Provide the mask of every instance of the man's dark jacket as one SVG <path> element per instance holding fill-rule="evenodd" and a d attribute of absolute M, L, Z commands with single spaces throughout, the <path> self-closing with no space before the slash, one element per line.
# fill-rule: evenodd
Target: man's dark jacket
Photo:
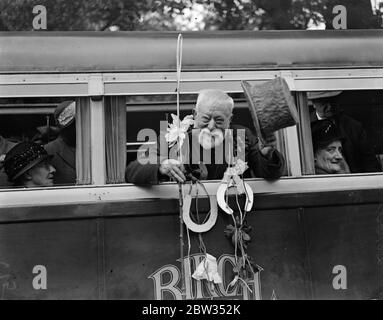
<path fill-rule="evenodd" d="M 8 178 L 4 170 L 2 161 L 4 160 L 5 156 L 8 152 L 11 149 L 17 144 L 4 138 L 0 135 L 0 187 L 10 187 L 14 184 L 12 182 L 8 181 Z"/>
<path fill-rule="evenodd" d="M 44 147 L 48 154 L 53 155 L 51 162 L 55 168 L 56 172 L 54 176 L 54 183 L 58 185 L 68 185 L 76 183 L 76 151 L 75 147 L 71 146 L 60 136 L 59 137 L 45 145 Z"/>
<path fill-rule="evenodd" d="M 281 153 L 276 150 L 273 150 L 269 158 L 264 157 L 261 153 L 258 146 L 258 138 L 254 136 L 250 129 L 237 125 L 231 125 L 230 129 L 233 129 L 234 143 L 234 150 L 236 150 L 236 130 L 241 129 L 245 130 L 245 160 L 250 168 L 245 172 L 244 177 L 250 177 L 252 176 L 269 179 L 277 179 L 285 172 L 285 161 Z M 164 178 L 160 176 L 159 171 L 160 158 L 158 157 L 158 164 L 141 164 L 137 159 L 129 164 L 126 170 L 126 181 L 137 184 L 157 184 Z M 205 164 L 208 172 L 208 180 L 222 179 L 227 168 L 227 164 L 225 160 L 219 164 L 215 164 L 214 157 L 215 153 L 215 149 L 211 149 L 211 164 Z M 199 145 L 200 149 L 201 160 L 206 158 L 203 157 L 203 149 Z M 191 159 L 193 152 L 191 148 L 189 162 L 192 163 Z M 191 142 L 191 133 L 189 133 L 190 140 Z M 223 155 L 227 153 L 225 149 Z"/>

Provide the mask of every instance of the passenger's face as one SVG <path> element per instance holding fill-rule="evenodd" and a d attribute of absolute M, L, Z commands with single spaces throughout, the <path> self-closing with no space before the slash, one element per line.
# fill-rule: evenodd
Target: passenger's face
<path fill-rule="evenodd" d="M 333 109 L 330 102 L 321 100 L 314 100 L 313 103 L 314 107 L 316 110 L 316 111 L 320 117 L 325 119 L 330 118 L 333 116 Z"/>
<path fill-rule="evenodd" d="M 198 110 L 195 116 L 195 128 L 201 129 L 199 136 L 199 142 L 204 149 L 210 149 L 218 146 L 222 143 L 224 139 L 225 129 L 229 128 L 232 115 L 231 111 L 225 107 L 219 106 L 201 106 Z"/>
<path fill-rule="evenodd" d="M 341 141 L 334 141 L 322 149 L 317 150 L 315 156 L 315 162 L 317 167 L 321 169 L 330 174 L 340 173 L 342 170 L 343 155 L 342 154 L 342 145 Z"/>
<path fill-rule="evenodd" d="M 197 110 L 195 117 L 195 127 L 201 129 L 208 128 L 211 132 L 215 129 L 219 129 L 224 130 L 229 128 L 230 122 L 232 115 L 231 111 L 228 108 L 220 106 L 213 106 L 203 105 Z"/>
<path fill-rule="evenodd" d="M 56 171 L 56 169 L 50 164 L 49 160 L 44 160 L 46 161 L 41 162 L 29 170 L 28 171 L 26 175 L 28 180 L 28 185 L 32 187 L 52 186 L 53 184 L 53 178 Z"/>

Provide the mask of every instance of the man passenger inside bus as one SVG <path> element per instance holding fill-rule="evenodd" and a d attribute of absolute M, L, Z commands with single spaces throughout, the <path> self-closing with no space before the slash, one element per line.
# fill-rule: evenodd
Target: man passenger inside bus
<path fill-rule="evenodd" d="M 318 120 L 312 126 L 312 134 L 314 155 L 315 171 L 316 174 L 345 174 L 350 172 L 348 165 L 343 156 L 343 145 L 346 139 L 342 135 L 334 123 L 329 120 Z"/>
<path fill-rule="evenodd" d="M 139 158 L 129 164 L 126 170 L 126 181 L 138 184 L 155 184 L 161 181 L 172 180 L 177 182 L 184 183 L 187 179 L 187 175 L 191 173 L 198 179 L 222 179 L 228 166 L 225 160 L 221 162 L 215 160 L 215 149 L 225 144 L 225 129 L 233 129 L 234 143 L 232 150 L 237 150 L 236 141 L 236 133 L 238 129 L 243 129 L 245 140 L 242 144 L 244 148 L 245 160 L 250 168 L 244 172 L 244 177 L 249 177 L 253 176 L 270 179 L 277 179 L 284 173 L 285 167 L 285 161 L 281 153 L 274 148 L 275 138 L 270 139 L 270 144 L 259 148 L 258 139 L 248 128 L 230 123 L 233 115 L 234 100 L 221 90 L 202 90 L 198 96 L 195 110 L 194 111 L 194 129 L 188 131 L 190 152 L 188 156 L 192 157 L 196 147 L 200 149 L 201 160 L 205 159 L 202 156 L 205 150 L 209 151 L 211 156 L 211 160 L 210 164 L 200 161 L 197 165 L 194 161 L 190 161 L 191 165 L 184 166 L 175 159 L 163 159 L 158 157 L 158 164 L 142 164 Z M 191 136 L 197 132 L 199 138 L 194 140 Z"/>
<path fill-rule="evenodd" d="M 54 182 L 57 185 L 61 185 L 76 184 L 76 130 L 75 119 L 76 105 L 75 101 L 64 101 L 57 106 L 54 112 L 54 118 L 57 125 L 60 130 L 59 136 L 54 140 L 44 146 L 45 150 L 50 154 L 53 155 L 52 164 L 57 170 L 55 175 Z"/>
<path fill-rule="evenodd" d="M 12 185 L 9 181 L 8 182 L 7 176 L 4 170 L 4 160 L 6 155 L 10 149 L 14 147 L 16 143 L 10 141 L 0 135 L 0 188 L 8 187 Z"/>
<path fill-rule="evenodd" d="M 38 187 L 48 187 L 53 185 L 53 178 L 56 170 L 50 163 L 51 156 L 46 152 L 44 148 L 37 144 L 30 142 L 22 142 L 13 147 L 7 154 L 4 161 L 4 167 L 9 181 L 13 183 L 17 188 L 18 186 L 27 188 Z"/>
<path fill-rule="evenodd" d="M 342 91 L 322 91 L 318 92 L 308 92 L 308 99 L 312 100 L 315 112 L 311 116 L 311 121 L 312 123 L 319 120 L 327 119 L 333 122 L 338 128 L 341 135 L 348 139 L 343 144 L 344 156 L 348 163 L 351 173 L 376 172 L 381 171 L 381 167 L 376 156 L 373 148 L 361 123 L 340 111 L 336 106 L 337 105 L 337 101 Z"/>

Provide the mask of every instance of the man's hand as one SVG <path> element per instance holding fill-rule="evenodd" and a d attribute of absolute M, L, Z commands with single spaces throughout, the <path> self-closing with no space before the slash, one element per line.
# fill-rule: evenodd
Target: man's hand
<path fill-rule="evenodd" d="M 272 151 L 274 150 L 274 147 L 270 146 L 265 146 L 260 150 L 262 155 L 267 158 L 270 159 L 271 159 L 272 155 Z"/>
<path fill-rule="evenodd" d="M 176 182 L 183 183 L 187 180 L 183 172 L 185 171 L 185 170 L 183 166 L 178 160 L 172 159 L 165 159 L 161 164 L 159 168 L 159 173 L 162 175 L 168 176 L 171 180 L 175 180 Z"/>
<path fill-rule="evenodd" d="M 276 139 L 275 134 L 273 134 L 266 137 L 265 138 L 266 142 L 264 146 L 261 142 L 259 142 L 261 154 L 265 157 L 269 159 L 271 159 L 273 150 L 275 149 L 276 145 Z"/>

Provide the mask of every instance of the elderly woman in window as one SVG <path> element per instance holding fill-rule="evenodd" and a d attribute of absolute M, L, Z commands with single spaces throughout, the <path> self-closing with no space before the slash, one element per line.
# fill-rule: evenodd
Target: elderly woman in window
<path fill-rule="evenodd" d="M 44 148 L 37 144 L 30 142 L 22 142 L 13 147 L 7 154 L 4 161 L 4 168 L 10 182 L 17 186 L 28 188 L 37 187 L 46 187 L 53 186 L 53 178 L 56 170 L 50 163 L 52 156 L 48 155 Z"/>
<path fill-rule="evenodd" d="M 341 174 L 350 173 L 349 167 L 343 156 L 343 152 L 342 147 L 346 138 L 341 136 L 339 130 L 334 123 L 328 120 L 321 120 L 312 124 L 312 134 L 314 154 L 315 170 L 315 174 Z"/>

